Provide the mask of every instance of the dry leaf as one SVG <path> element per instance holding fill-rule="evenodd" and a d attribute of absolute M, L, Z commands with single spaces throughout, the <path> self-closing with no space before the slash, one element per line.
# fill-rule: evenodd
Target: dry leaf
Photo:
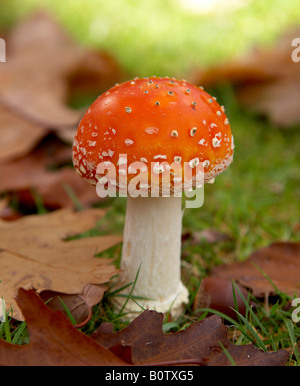
<path fill-rule="evenodd" d="M 246 288 L 250 289 L 255 297 L 263 297 L 266 295 L 276 295 L 275 287 L 282 292 L 292 296 L 300 295 L 300 243 L 284 242 L 278 242 L 256 251 L 244 262 L 225 265 L 215 267 L 212 271 L 212 276 L 225 279 L 233 280 Z"/>
<path fill-rule="evenodd" d="M 41 126 L 27 120 L 19 116 L 4 106 L 0 106 L 0 133 L 1 137 L 0 146 L 0 161 L 9 161 L 20 157 L 29 153 L 46 134 L 47 133 L 46 129 Z"/>
<path fill-rule="evenodd" d="M 39 13 L 19 23 L 10 33 L 7 38 L 7 45 L 9 49 L 9 62 L 0 68 L 0 167 L 1 171 L 0 192 L 17 192 L 20 204 L 33 205 L 32 189 L 38 193 L 46 207 L 52 209 L 74 205 L 66 189 L 67 186 L 83 206 L 92 204 L 98 200 L 95 189 L 80 179 L 71 168 L 58 169 L 55 163 L 56 154 L 64 155 L 64 163 L 71 165 L 72 149 L 61 141 L 48 140 L 53 132 L 64 141 L 72 143 L 82 112 L 67 107 L 67 99 L 74 90 L 95 91 L 99 93 L 119 79 L 120 74 L 117 65 L 110 56 L 81 47 L 70 39 L 58 24 L 45 14 Z"/>
<path fill-rule="evenodd" d="M 106 54 L 102 56 L 99 52 L 94 52 L 78 45 L 73 42 L 56 22 L 43 12 L 32 16 L 18 24 L 10 33 L 7 44 L 10 48 L 9 65 L 1 67 L 0 74 L 0 100 L 18 114 L 36 123 L 49 128 L 58 128 L 62 130 L 76 125 L 81 116 L 81 112 L 72 109 L 66 106 L 66 101 L 70 90 L 69 77 L 74 78 L 77 72 L 77 78 L 82 71 L 84 75 L 89 74 L 93 79 L 93 88 L 99 91 L 111 84 L 120 77 L 116 63 Z"/>
<path fill-rule="evenodd" d="M 83 238 L 67 241 L 62 241 L 66 238 L 90 229 L 95 226 L 96 221 L 104 215 L 105 211 L 97 209 L 75 212 L 70 209 L 63 209 L 44 215 L 37 215 L 27 216 L 13 222 L 0 221 L 0 251 L 1 269 L 0 296 L 6 300 L 7 312 L 13 306 L 13 317 L 20 320 L 24 319 L 15 303 L 14 298 L 16 291 L 19 287 L 28 288 L 33 288 L 38 292 L 48 290 L 68 294 L 81 295 L 86 284 L 104 284 L 119 271 L 111 264 L 111 259 L 99 258 L 93 258 L 93 256 L 115 245 L 121 241 L 121 236 L 107 236 Z"/>
<path fill-rule="evenodd" d="M 102 346 L 112 350 L 123 358 L 128 357 L 126 348 L 131 348 L 132 362 L 135 365 L 174 362 L 181 363 L 186 363 L 190 360 L 191 363 L 196 363 L 207 366 L 230 365 L 230 363 L 222 348 L 221 344 L 225 347 L 232 357 L 237 365 L 242 366 L 275 366 L 284 365 L 289 354 L 283 350 L 277 352 L 265 353 L 251 345 L 236 346 L 230 343 L 227 337 L 227 328 L 221 323 L 221 318 L 215 315 L 204 319 L 202 321 L 191 324 L 186 330 L 174 333 L 164 334 L 162 330 L 163 314 L 152 311 L 144 311 L 141 315 L 136 318 L 129 326 L 119 332 L 113 333 L 113 326 L 107 323 L 101 325 L 92 337 Z"/>
<path fill-rule="evenodd" d="M 53 291 L 46 290 L 39 293 L 40 298 L 51 308 L 55 310 L 59 310 L 66 314 L 65 306 L 72 315 L 76 322 L 76 327 L 78 328 L 83 326 L 88 323 L 92 315 L 92 307 L 98 303 L 103 297 L 104 293 L 108 290 L 108 286 L 103 284 L 101 285 L 89 284 L 84 287 L 82 294 L 66 294 Z"/>
<path fill-rule="evenodd" d="M 72 143 L 78 123 L 82 115 L 82 111 L 74 110 L 67 106 L 69 95 L 82 92 L 99 93 L 109 87 L 120 79 L 120 72 L 117 64 L 108 54 L 89 50 L 73 42 L 56 22 L 44 13 L 34 15 L 15 26 L 6 39 L 9 50 L 9 61 L 4 65 L 0 67 L 0 161 L 9 161 L 25 155 L 32 150 L 39 141 L 51 131 L 55 131 L 57 135 L 67 142 Z"/>
<path fill-rule="evenodd" d="M 17 192 L 19 205 L 35 206 L 35 202 L 32 195 L 32 191 L 36 192 L 42 200 L 45 207 L 52 209 L 75 205 L 66 189 L 69 189 L 83 206 L 90 205 L 98 200 L 95 189 L 77 176 L 72 168 L 65 167 L 61 169 L 56 162 L 56 154 L 64 155 L 63 165 L 71 165 L 72 157 L 72 148 L 65 143 L 72 143 L 82 112 L 71 108 L 67 104 L 69 96 L 77 92 L 100 92 L 113 84 L 120 79 L 120 72 L 117 64 L 109 55 L 84 48 L 72 41 L 62 28 L 50 17 L 43 13 L 38 13 L 24 20 L 15 26 L 6 39 L 9 50 L 9 61 L 0 67 L 0 167 L 1 171 L 0 188 L 1 193 Z M 63 141 L 48 140 L 54 134 Z"/>
<path fill-rule="evenodd" d="M 95 187 L 88 184 L 79 177 L 71 167 L 63 167 L 59 168 L 59 166 L 71 162 L 71 155 L 72 151 L 70 147 L 65 145 L 61 141 L 54 137 L 49 136 L 42 141 L 30 154 L 26 156 L 13 161 L 0 164 L 1 171 L 0 188 L 0 192 L 14 192 L 18 194 L 18 200 L 19 204 L 28 206 L 35 205 L 32 195 L 32 190 L 39 194 L 45 207 L 53 209 L 74 205 L 66 190 L 66 185 L 70 188 L 76 197 L 83 206 L 89 205 L 100 200 L 96 193 Z"/>
<path fill-rule="evenodd" d="M 75 329 L 62 313 L 58 311 L 54 312 L 44 304 L 33 290 L 27 291 L 21 288 L 18 292 L 17 302 L 25 317 L 29 334 L 30 343 L 23 346 L 8 343 L 0 339 L 0 366 L 115 366 L 126 365 L 126 363 L 85 335 Z"/>
<path fill-rule="evenodd" d="M 300 100 L 299 92 L 300 80 L 300 68 L 299 63 L 294 63 L 292 59 L 292 53 L 294 49 L 291 44 L 294 38 L 299 35 L 299 30 L 294 30 L 286 34 L 275 42 L 273 46 L 269 47 L 260 47 L 253 50 L 244 56 L 227 63 L 222 64 L 202 72 L 196 81 L 198 84 L 202 84 L 207 87 L 213 87 L 224 82 L 233 85 L 239 102 L 251 110 L 267 116 L 277 125 L 284 127 L 296 124 L 300 122 L 300 112 L 299 108 Z"/>
<path fill-rule="evenodd" d="M 61 312 L 53 311 L 43 303 L 37 294 L 32 290 L 19 289 L 17 301 L 25 317 L 27 323 L 30 340 L 29 344 L 21 346 L 8 343 L 0 340 L 0 365 L 5 366 L 48 366 L 52 365 L 73 366 L 91 365 L 98 366 L 136 365 L 173 364 L 196 364 L 208 366 L 229 366 L 230 362 L 221 347 L 220 341 L 238 365 L 243 366 L 277 366 L 284 365 L 288 357 L 288 352 L 281 350 L 277 352 L 265 353 L 251 345 L 237 346 L 230 344 L 227 338 L 227 329 L 221 322 L 221 318 L 213 316 L 191 325 L 186 330 L 171 334 L 163 334 L 162 329 L 163 315 L 154 311 L 145 311 L 122 331 L 113 334 L 113 326 L 107 323 L 101 326 L 91 339 L 75 329 Z M 122 360 L 125 356 L 129 360 Z"/>

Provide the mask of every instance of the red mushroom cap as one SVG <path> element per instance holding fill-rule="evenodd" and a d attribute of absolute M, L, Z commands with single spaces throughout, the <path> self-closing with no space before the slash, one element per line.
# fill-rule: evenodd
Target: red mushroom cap
<path fill-rule="evenodd" d="M 73 147 L 73 159 L 74 167 L 83 178 L 93 184 L 97 184 L 97 167 L 100 162 L 110 162 L 117 167 L 120 163 L 119 159 L 120 155 L 127 155 L 127 166 L 139 160 L 149 167 L 147 171 L 149 185 L 153 168 L 158 167 L 156 173 L 167 171 L 171 169 L 160 165 L 178 163 L 185 174 L 184 163 L 188 163 L 192 169 L 202 162 L 204 173 L 204 182 L 208 182 L 229 166 L 233 157 L 233 139 L 228 119 L 225 114 L 224 107 L 219 105 L 216 100 L 202 89 L 185 81 L 167 78 L 151 77 L 152 78 L 136 79 L 116 85 L 98 97 L 84 115 L 78 127 Z M 135 174 L 128 174 L 128 182 L 133 178 Z M 115 184 L 119 186 L 118 173 Z"/>

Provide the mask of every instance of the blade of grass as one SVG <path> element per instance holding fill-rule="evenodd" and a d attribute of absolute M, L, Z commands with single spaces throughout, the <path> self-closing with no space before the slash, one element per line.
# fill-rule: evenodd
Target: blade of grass
<path fill-rule="evenodd" d="M 60 301 L 63 306 L 64 309 L 67 314 L 68 317 L 73 325 L 76 325 L 77 323 L 77 322 L 68 308 L 62 299 L 58 296 L 59 301 Z"/>
<path fill-rule="evenodd" d="M 11 343 L 12 339 L 10 329 L 10 322 L 7 317 L 7 319 L 4 323 L 4 330 L 5 338 L 8 343 Z"/>
<path fill-rule="evenodd" d="M 78 198 L 73 190 L 69 184 L 64 183 L 63 186 L 63 187 L 73 204 L 76 210 L 81 211 L 84 209 Z"/>
<path fill-rule="evenodd" d="M 27 326 L 26 322 L 25 321 L 21 323 L 14 332 L 13 335 L 12 343 L 15 344 L 17 344 L 19 339 L 20 339 L 20 338 L 24 331 Z"/>
<path fill-rule="evenodd" d="M 129 300 L 130 299 L 132 298 L 132 294 L 136 284 L 139 274 L 141 267 L 141 263 L 138 269 L 137 274 L 136 273 L 135 279 L 133 283 L 130 291 L 125 302 L 124 303 L 119 313 L 118 312 L 118 316 L 119 318 L 122 314 Z"/>
<path fill-rule="evenodd" d="M 273 351 L 277 351 L 275 343 L 272 336 L 267 330 L 254 312 L 252 307 L 249 304 L 249 295 L 247 299 L 247 301 L 245 298 L 240 289 L 236 285 L 236 289 L 239 295 L 244 303 L 246 307 L 246 314 L 245 318 L 247 321 L 250 316 L 254 324 L 263 332 L 263 334 L 269 338 L 272 344 Z M 239 312 L 237 312 L 238 318 L 239 316 Z"/>
<path fill-rule="evenodd" d="M 48 212 L 48 211 L 45 207 L 41 196 L 40 195 L 36 190 L 32 188 L 31 190 L 31 194 L 33 198 L 35 205 L 37 209 L 37 213 L 41 215 L 49 213 Z"/>
<path fill-rule="evenodd" d="M 256 264 L 253 262 L 251 262 L 252 265 L 259 270 L 262 275 L 267 279 L 274 289 L 277 295 L 281 297 L 280 298 L 284 300 L 289 299 L 291 299 L 292 298 L 288 295 L 279 290 L 278 288 L 268 275 Z"/>
<path fill-rule="evenodd" d="M 219 342 L 218 342 L 223 351 L 227 358 L 230 362 L 232 366 L 237 366 L 236 362 L 234 360 L 231 355 L 222 343 L 220 340 Z"/>
<path fill-rule="evenodd" d="M 285 324 L 287 328 L 289 334 L 293 349 L 293 353 L 295 356 L 298 363 L 300 364 L 300 356 L 298 347 L 295 334 L 293 322 L 292 321 L 288 319 L 284 319 Z"/>
<path fill-rule="evenodd" d="M 259 336 L 253 327 L 247 320 L 244 316 L 239 313 L 241 319 L 246 327 L 251 333 L 258 345 L 264 352 L 266 352 L 268 351 L 267 348 L 260 337 Z"/>
<path fill-rule="evenodd" d="M 234 310 L 239 311 L 239 309 L 236 296 L 235 286 L 237 286 L 234 280 L 232 280 L 232 289 L 234 304 Z M 241 322 L 239 316 L 237 312 L 237 316 L 240 323 Z M 242 298 L 243 300 L 245 299 L 243 298 Z"/>
<path fill-rule="evenodd" d="M 208 308 L 204 308 L 202 309 L 198 309 L 195 311 L 204 312 L 215 314 L 226 320 L 231 323 L 232 327 L 233 326 L 243 334 L 251 343 L 253 340 L 246 332 L 243 325 L 238 323 L 233 319 L 227 315 L 213 309 Z"/>
<path fill-rule="evenodd" d="M 164 323 L 162 328 L 164 333 L 165 333 L 174 328 L 178 329 L 179 326 L 177 322 L 166 322 L 168 323 Z"/>

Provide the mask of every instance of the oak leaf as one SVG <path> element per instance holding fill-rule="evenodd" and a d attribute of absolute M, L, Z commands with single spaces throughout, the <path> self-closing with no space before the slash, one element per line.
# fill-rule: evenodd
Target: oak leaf
<path fill-rule="evenodd" d="M 243 262 L 236 263 L 218 266 L 213 269 L 211 275 L 218 278 L 233 280 L 248 289 L 250 289 L 255 297 L 262 297 L 276 295 L 278 290 L 291 296 L 300 295 L 300 284 L 299 280 L 300 274 L 300 243 L 286 242 L 277 242 L 253 252 L 247 260 Z"/>
<path fill-rule="evenodd" d="M 115 236 L 88 237 L 65 241 L 65 239 L 95 227 L 96 223 L 106 212 L 99 209 L 92 209 L 76 212 L 69 208 L 55 211 L 48 214 L 26 216 L 13 222 L 0 221 L 0 255 L 1 269 L 0 296 L 5 299 L 8 312 L 12 307 L 14 319 L 23 320 L 23 317 L 14 299 L 18 287 L 29 288 L 34 288 L 37 292 L 48 291 L 77 295 L 81 298 L 87 284 L 102 285 L 108 282 L 118 271 L 109 259 L 103 258 L 94 258 L 95 254 L 103 251 L 121 242 L 121 237 Z M 96 303 L 101 300 L 103 292 L 100 291 Z"/>
<path fill-rule="evenodd" d="M 6 162 L 23 156 L 29 153 L 47 133 L 45 128 L 18 115 L 5 106 L 0 104 L 0 133 L 1 137 L 0 146 L 0 162 L 6 161 Z"/>
<path fill-rule="evenodd" d="M 92 336 L 97 342 L 108 349 L 110 349 L 122 358 L 128 358 L 128 349 L 130 348 L 132 364 L 137 365 L 159 363 L 196 364 L 207 366 L 218 365 L 227 366 L 231 364 L 223 349 L 225 348 L 237 365 L 242 366 L 273 366 L 284 365 L 289 354 L 283 350 L 275 352 L 266 353 L 252 345 L 243 345 L 239 346 L 231 344 L 227 336 L 227 328 L 222 322 L 220 317 L 214 315 L 197 322 L 193 323 L 185 330 L 174 333 L 164 334 L 162 328 L 163 318 L 163 314 L 148 310 L 145 311 L 121 331 L 114 333 L 112 324 L 106 323 L 102 324 Z"/>
<path fill-rule="evenodd" d="M 94 91 L 100 92 L 113 84 L 118 80 L 120 75 L 118 65 L 108 54 L 90 50 L 72 41 L 72 40 L 58 23 L 45 13 L 37 13 L 17 24 L 8 35 L 7 42 L 9 49 L 9 62 L 0 67 L 0 119 L 4 124 L 0 125 L 1 145 L 0 150 L 4 150 L 0 159 L 14 159 L 32 148 L 37 140 L 48 134 L 50 130 L 55 131 L 61 138 L 72 143 L 78 123 L 82 115 L 82 111 L 71 108 L 67 105 L 68 98 L 73 92 L 72 88 L 78 88 L 78 82 L 82 85 L 82 78 L 90 80 L 83 85 L 88 84 L 90 92 Z M 15 146 L 11 146 L 12 138 L 10 134 L 12 130 Z"/>
<path fill-rule="evenodd" d="M 8 343 L 0 339 L 0 365 L 3 366 L 121 366 L 127 365 L 110 351 L 106 349 L 82 333 L 75 329 L 63 314 L 59 311 L 55 312 L 45 305 L 33 290 L 29 290 L 19 289 L 18 294 L 17 301 L 25 317 L 29 334 L 30 343 L 22 346 Z"/>

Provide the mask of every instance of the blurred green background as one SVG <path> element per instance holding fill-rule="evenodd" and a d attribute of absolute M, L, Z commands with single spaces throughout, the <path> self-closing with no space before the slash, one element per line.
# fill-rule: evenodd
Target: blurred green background
<path fill-rule="evenodd" d="M 188 77 L 190 72 L 247 51 L 257 43 L 268 44 L 274 41 L 284 29 L 291 25 L 300 25 L 300 4 L 298 0 L 196 0 L 82 0 L 1 0 L 0 11 L 1 30 L 7 27 L 34 10 L 46 9 L 54 15 L 78 41 L 91 46 L 105 49 L 115 56 L 129 76 L 166 75 L 178 77 Z"/>

